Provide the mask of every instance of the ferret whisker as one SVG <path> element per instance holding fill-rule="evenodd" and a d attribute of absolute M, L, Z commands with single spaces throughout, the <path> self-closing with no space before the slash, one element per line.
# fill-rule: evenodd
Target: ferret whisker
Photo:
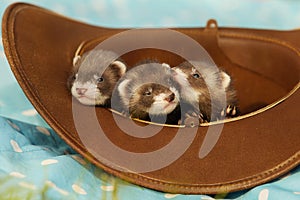
<path fill-rule="evenodd" d="M 55 81 L 53 82 L 58 83 L 66 85 L 66 82 L 59 81 Z"/>

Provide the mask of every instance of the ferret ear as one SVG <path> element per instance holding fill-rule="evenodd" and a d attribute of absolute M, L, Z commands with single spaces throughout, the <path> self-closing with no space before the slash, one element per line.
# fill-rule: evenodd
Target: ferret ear
<path fill-rule="evenodd" d="M 223 88 L 226 88 L 224 89 L 228 88 L 231 82 L 231 77 L 226 73 L 227 72 L 221 71 L 220 75 L 221 73 L 221 80 Z"/>
<path fill-rule="evenodd" d="M 75 66 L 81 58 L 81 56 L 80 55 L 76 55 L 73 59 L 73 67 L 75 67 Z"/>
<path fill-rule="evenodd" d="M 111 64 L 115 66 L 118 68 L 119 68 L 121 76 L 125 74 L 127 67 L 124 63 L 118 60 L 115 61 Z"/>
<path fill-rule="evenodd" d="M 163 67 L 171 68 L 169 64 L 163 63 L 162 64 Z"/>
<path fill-rule="evenodd" d="M 171 74 L 171 70 L 172 70 L 169 64 L 163 63 L 162 62 L 162 66 L 164 69 L 165 73 L 169 74 L 170 72 Z"/>

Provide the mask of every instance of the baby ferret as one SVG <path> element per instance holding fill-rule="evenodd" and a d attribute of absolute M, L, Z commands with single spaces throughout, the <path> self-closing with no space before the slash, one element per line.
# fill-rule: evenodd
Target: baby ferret
<path fill-rule="evenodd" d="M 215 67 L 206 66 L 200 62 L 192 62 L 193 66 L 190 62 L 185 62 L 173 68 L 174 72 L 175 70 L 174 76 L 175 80 L 179 83 L 179 88 L 181 99 L 181 107 L 182 105 L 186 106 L 183 109 L 185 114 L 185 118 L 198 116 L 196 117 L 199 118 L 199 123 L 214 121 L 225 118 L 237 116 L 239 113 L 237 105 L 237 100 L 236 91 L 233 86 L 231 77 L 225 72 Z M 201 73 L 197 71 L 201 69 Z"/>
<path fill-rule="evenodd" d="M 115 103 L 116 105 L 119 99 L 121 105 L 119 110 L 132 118 L 138 118 L 144 120 L 160 123 L 177 124 L 180 117 L 176 112 L 178 112 L 179 100 L 179 93 L 172 84 L 172 69 L 166 64 L 155 63 L 156 61 L 147 60 L 139 64 L 130 70 L 122 77 L 117 85 L 116 90 L 117 97 Z M 113 101 L 112 106 L 113 108 Z"/>
<path fill-rule="evenodd" d="M 104 50 L 94 50 L 87 52 L 81 57 L 76 57 L 76 63 L 75 61 L 73 72 L 68 81 L 68 87 L 75 98 L 81 103 L 85 105 L 97 105 L 106 107 L 110 107 L 110 101 L 113 89 L 118 81 L 125 73 L 127 68 L 125 63 L 121 60 L 117 54 L 111 51 Z"/>

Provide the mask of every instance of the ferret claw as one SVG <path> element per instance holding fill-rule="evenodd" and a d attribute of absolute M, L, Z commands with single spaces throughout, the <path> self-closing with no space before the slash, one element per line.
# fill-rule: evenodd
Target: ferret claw
<path fill-rule="evenodd" d="M 221 117 L 224 117 L 225 115 L 225 110 L 223 109 L 221 113 Z"/>
<path fill-rule="evenodd" d="M 228 117 L 228 118 L 237 116 L 238 112 L 238 110 L 236 106 L 234 106 L 228 105 L 226 109 L 226 117 Z M 224 111 L 222 111 L 221 116 L 223 112 Z"/>
<path fill-rule="evenodd" d="M 236 107 L 234 105 L 232 112 L 232 116 L 235 116 L 236 114 Z"/>
<path fill-rule="evenodd" d="M 192 111 L 191 116 L 196 117 L 200 117 L 200 115 L 195 112 L 193 112 Z"/>
<path fill-rule="evenodd" d="M 226 109 L 226 114 L 230 114 L 231 110 L 231 106 L 229 104 Z"/>
<path fill-rule="evenodd" d="M 199 118 L 203 120 L 204 123 L 204 117 L 202 113 L 200 113 L 199 116 Z"/>

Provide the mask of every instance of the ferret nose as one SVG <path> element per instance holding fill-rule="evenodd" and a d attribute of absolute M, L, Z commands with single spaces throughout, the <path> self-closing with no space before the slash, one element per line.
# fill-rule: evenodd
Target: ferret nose
<path fill-rule="evenodd" d="M 173 93 L 164 99 L 167 100 L 165 101 L 172 102 L 175 98 L 175 94 Z"/>
<path fill-rule="evenodd" d="M 87 90 L 86 88 L 76 88 L 76 91 L 78 95 L 84 95 Z"/>

